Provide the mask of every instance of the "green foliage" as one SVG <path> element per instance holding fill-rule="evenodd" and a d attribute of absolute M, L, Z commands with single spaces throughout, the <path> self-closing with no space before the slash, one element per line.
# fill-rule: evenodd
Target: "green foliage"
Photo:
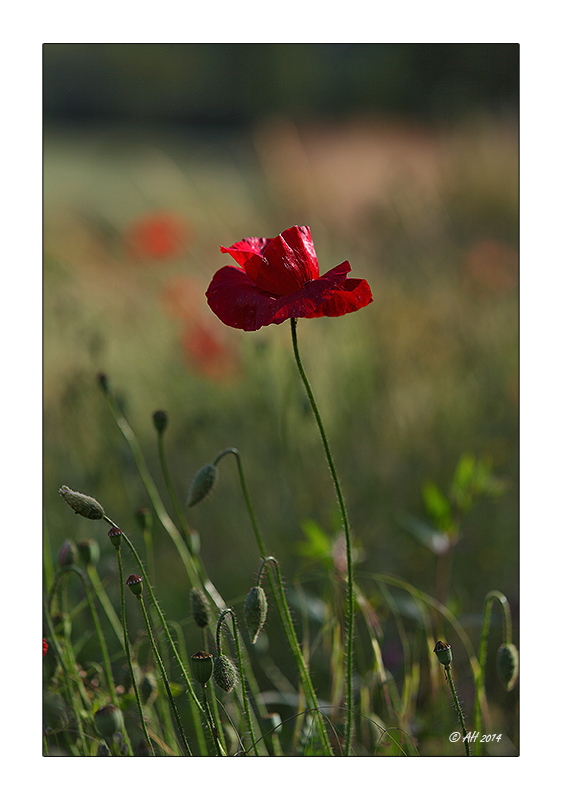
<path fill-rule="evenodd" d="M 170 679 L 170 689 L 194 754 L 206 754 L 317 755 L 322 749 L 314 714 L 304 710 L 303 678 L 285 639 L 271 586 L 264 580 L 269 616 L 254 646 L 241 637 L 256 746 L 250 737 L 241 684 L 217 700 L 211 681 L 202 715 L 181 670 L 194 652 L 212 650 L 211 635 L 191 619 L 189 591 L 199 585 L 211 606 L 211 632 L 220 607 L 234 607 L 240 615 L 261 561 L 232 460 L 221 463 L 221 479 L 200 505 L 185 509 L 190 482 L 199 468 L 228 446 L 242 452 L 247 483 L 268 549 L 280 563 L 293 621 L 319 697 L 331 707 L 327 721 L 331 741 L 343 739 L 345 576 L 333 492 L 308 406 L 291 363 L 289 326 L 274 326 L 251 337 L 214 328 L 203 295 L 211 273 L 225 263 L 217 247 L 249 234 L 274 234 L 296 221 L 318 226 L 317 251 L 325 269 L 346 259 L 373 287 L 374 303 L 364 314 L 302 323 L 301 349 L 324 419 L 348 505 L 355 549 L 362 548 L 356 571 L 356 756 L 461 755 L 462 749 L 447 741 L 456 719 L 433 648 L 438 638 L 452 643 L 453 669 L 461 703 L 468 703 L 476 685 L 486 692 L 482 709 L 465 708 L 469 730 L 480 712 L 487 731 L 504 733 L 502 742 L 483 746 L 485 756 L 517 753 L 517 683 L 507 692 L 495 670 L 495 659 L 476 656 L 486 595 L 495 586 L 518 607 L 518 463 L 516 244 L 517 240 L 517 139 L 505 124 L 482 121 L 429 142 L 414 131 L 399 170 L 388 173 L 384 190 L 367 171 L 375 153 L 389 154 L 389 140 L 377 130 L 343 130 L 329 138 L 280 126 L 255 132 L 260 154 L 245 142 L 181 142 L 163 137 L 153 149 L 75 142 L 73 149 L 47 135 L 45 146 L 45 532 L 45 748 L 49 755 L 96 756 L 99 741 L 94 712 L 112 701 L 112 682 L 134 753 L 144 755 L 143 732 L 124 648 L 115 552 L 105 522 L 74 514 L 56 493 L 64 484 L 94 495 L 134 542 L 155 592 L 178 655 L 173 650 L 153 602 L 146 599 L 156 641 Z M 148 677 L 158 674 L 133 596 L 125 598 L 127 630 L 144 713 L 158 757 L 180 756 L 181 744 L 165 690 L 146 693 Z M 162 206 L 174 208 L 191 226 L 182 251 L 166 260 L 130 254 L 129 239 L 132 222 Z M 125 412 L 167 513 L 163 523 L 95 378 L 107 371 L 118 407 Z M 66 539 L 79 542 L 95 538 L 101 552 L 96 563 L 61 566 L 56 557 Z M 152 413 L 163 406 L 167 409 L 166 448 L 172 487 L 162 475 Z M 509 643 L 492 613 L 485 637 L 492 655 Z M 307 178 L 282 160 L 287 146 L 301 149 L 311 169 Z M 125 542 L 121 544 L 127 574 L 141 572 Z M 361 174 L 354 173 L 350 156 L 362 144 Z M 93 626 L 88 589 L 98 612 L 101 637 Z M 221 722 L 218 743 L 213 737 L 206 713 Z M 140 509 L 150 508 L 151 524 L 137 525 Z M 237 663 L 233 641 L 225 634 L 224 648 Z M 343 180 L 332 174 L 341 157 L 346 165 Z M 180 515 L 169 501 L 169 487 L 177 494 Z M 107 643 L 108 671 L 100 641 Z"/>

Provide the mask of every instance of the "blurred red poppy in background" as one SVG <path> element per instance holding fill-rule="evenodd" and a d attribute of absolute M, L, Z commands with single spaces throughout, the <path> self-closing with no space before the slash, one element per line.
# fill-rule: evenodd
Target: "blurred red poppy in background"
<path fill-rule="evenodd" d="M 228 335 L 216 318 L 209 315 L 208 310 L 203 303 L 203 288 L 195 278 L 181 275 L 173 277 L 164 284 L 161 295 L 161 301 L 167 315 L 182 322 L 182 330 L 180 336 L 180 344 L 188 367 L 214 380 L 228 379 L 236 375 L 239 365 L 237 351 L 232 342 L 228 341 Z"/>
<path fill-rule="evenodd" d="M 351 268 L 347 260 L 320 277 L 317 258 L 309 227 L 293 226 L 274 238 L 246 238 L 229 248 L 220 247 L 221 252 L 229 253 L 241 267 L 225 266 L 214 275 L 206 294 L 209 306 L 224 324 L 251 332 L 269 324 L 279 324 L 289 318 L 331 316 L 339 316 L 359 309 L 372 302 L 371 290 L 366 280 L 345 278 Z"/>
<path fill-rule="evenodd" d="M 188 233 L 186 225 L 174 214 L 167 212 L 153 212 L 137 219 L 130 228 L 127 237 L 133 256 L 139 258 L 167 259 L 177 256 L 183 252 Z"/>

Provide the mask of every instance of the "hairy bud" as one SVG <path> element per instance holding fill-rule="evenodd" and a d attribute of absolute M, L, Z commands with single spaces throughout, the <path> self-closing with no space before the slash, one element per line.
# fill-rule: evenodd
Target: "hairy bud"
<path fill-rule="evenodd" d="M 75 513 L 87 518 L 95 520 L 103 518 L 105 513 L 103 507 L 94 498 L 72 490 L 66 486 L 62 486 L 59 490 L 59 495 L 65 500 Z"/>

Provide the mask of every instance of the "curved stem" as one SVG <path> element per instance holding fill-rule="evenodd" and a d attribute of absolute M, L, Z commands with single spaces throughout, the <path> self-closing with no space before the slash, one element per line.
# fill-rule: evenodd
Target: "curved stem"
<path fill-rule="evenodd" d="M 486 703 L 485 680 L 485 668 L 487 657 L 487 649 L 492 607 L 494 599 L 500 603 L 503 614 L 503 628 L 504 640 L 506 644 L 511 643 L 512 631 L 511 613 L 508 601 L 504 594 L 496 590 L 492 590 L 486 595 L 484 608 L 482 628 L 478 659 L 480 670 L 476 682 L 475 690 L 474 728 L 479 731 L 482 717 L 482 708 Z M 479 755 L 481 750 L 479 738 L 475 742 L 475 754 Z"/>
<path fill-rule="evenodd" d="M 249 706 L 248 695 L 238 631 L 238 624 L 233 608 L 227 608 L 221 612 L 218 618 L 216 636 L 217 653 L 219 656 L 221 652 L 220 645 L 220 631 L 222 623 L 226 614 L 230 614 L 232 620 L 240 677 L 240 681 L 242 692 L 244 709 L 246 716 L 248 728 L 256 756 L 259 756 L 252 721 L 251 711 Z"/>
<path fill-rule="evenodd" d="M 228 454 L 233 454 L 236 458 L 241 486 L 254 533 L 262 559 L 266 562 L 271 559 L 275 564 L 277 572 L 277 584 L 268 572 L 269 583 L 279 615 L 283 629 L 297 667 L 307 702 L 311 710 L 318 709 L 319 706 L 306 663 L 300 647 L 284 592 L 280 570 L 277 561 L 271 556 L 267 556 L 264 542 L 259 529 L 242 468 L 241 458 L 237 448 L 226 448 L 216 458 L 214 462 L 215 467 L 222 457 Z M 320 715 L 316 721 L 325 756 L 333 756 L 333 753 L 323 719 Z"/>
<path fill-rule="evenodd" d="M 105 514 L 104 519 L 110 526 L 118 528 L 121 532 L 121 537 L 129 548 L 138 566 L 143 579 L 144 583 L 149 593 L 154 608 L 158 616 L 162 629 L 180 669 L 186 685 L 188 693 L 192 699 L 202 718 L 204 718 L 204 710 L 193 688 L 192 682 L 182 661 L 175 643 L 153 590 L 146 570 L 133 544 L 122 530 Z"/>
<path fill-rule="evenodd" d="M 266 552 L 264 543 L 257 523 L 244 475 L 240 454 L 236 448 L 228 448 L 219 453 L 212 464 L 216 466 L 223 457 L 228 454 L 234 455 L 236 459 L 240 482 L 253 530 L 257 541 L 260 553 L 264 558 Z"/>
<path fill-rule="evenodd" d="M 297 367 L 310 402 L 315 419 L 317 424 L 335 489 L 344 529 L 346 544 L 347 570 L 347 637 L 346 660 L 346 694 L 347 716 L 344 755 L 350 756 L 353 728 L 353 692 L 352 681 L 353 659 L 354 613 L 353 567 L 351 545 L 351 533 L 344 499 L 321 416 L 300 357 L 297 338 L 297 322 L 296 318 L 291 318 L 291 328 L 293 348 Z"/>

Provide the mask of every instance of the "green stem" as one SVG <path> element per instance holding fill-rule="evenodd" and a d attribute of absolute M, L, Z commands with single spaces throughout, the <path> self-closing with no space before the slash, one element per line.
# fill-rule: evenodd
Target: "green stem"
<path fill-rule="evenodd" d="M 218 756 L 225 756 L 226 752 L 221 743 L 219 733 L 219 729 L 214 717 L 213 713 L 207 698 L 206 685 L 202 685 L 201 689 L 202 693 L 203 706 L 207 717 L 207 723 L 212 734 L 215 747 Z"/>
<path fill-rule="evenodd" d="M 268 572 L 269 583 L 279 615 L 283 629 L 296 664 L 310 710 L 319 709 L 318 701 L 303 654 L 301 650 L 285 595 L 280 570 L 277 562 L 272 556 L 268 556 L 258 525 L 243 472 L 241 458 L 237 448 L 228 448 L 221 452 L 214 461 L 215 467 L 221 458 L 230 453 L 236 457 L 241 486 L 252 526 L 260 554 L 265 561 L 273 561 L 277 571 L 277 584 Z M 325 756 L 334 756 L 323 720 L 319 716 L 317 724 Z"/>
<path fill-rule="evenodd" d="M 248 512 L 261 555 L 265 558 L 266 550 L 257 522 L 251 501 L 243 471 L 241 459 L 239 451 L 235 448 L 227 448 L 220 453 L 214 460 L 213 465 L 217 466 L 218 462 L 227 454 L 231 454 L 235 456 L 237 464 L 240 482 Z"/>
<path fill-rule="evenodd" d="M 124 637 L 121 623 L 104 588 L 96 568 L 92 563 L 87 566 L 87 573 L 94 590 L 109 621 L 122 647 L 124 648 Z"/>
<path fill-rule="evenodd" d="M 444 667 L 453 698 L 463 735 L 463 744 L 464 742 L 466 756 L 471 756 L 468 739 L 468 735 L 461 706 L 459 700 L 453 681 L 451 666 L 450 664 Z"/>
<path fill-rule="evenodd" d="M 181 739 L 188 756 L 193 756 L 192 752 L 186 738 L 177 707 L 172 694 L 165 667 L 153 637 L 152 630 L 142 595 L 137 595 L 137 597 L 142 614 L 153 654 L 158 664 L 168 697 L 171 709 L 174 715 Z"/>
<path fill-rule="evenodd" d="M 139 715 L 143 731 L 144 736 L 153 756 L 155 755 L 151 739 L 147 729 L 140 695 L 136 679 L 134 667 L 131 654 L 130 645 L 128 636 L 125 609 L 124 586 L 124 578 L 121 551 L 117 547 L 117 558 L 119 577 L 122 629 L 126 655 Z"/>
<path fill-rule="evenodd" d="M 169 645 L 181 671 L 187 688 L 188 694 L 195 704 L 202 718 L 204 718 L 204 710 L 195 692 L 189 675 L 180 657 L 176 646 L 162 611 L 158 603 L 145 568 L 133 544 L 122 530 L 108 517 L 104 514 L 104 519 L 110 526 L 118 528 L 121 532 L 121 537 L 129 548 L 138 566 L 146 587 L 150 595 L 151 600 Z"/>
<path fill-rule="evenodd" d="M 220 656 L 220 629 L 225 616 L 230 613 L 232 621 L 239 669 L 243 700 L 244 709 L 247 721 L 248 728 L 256 756 L 259 756 L 252 720 L 251 710 L 249 705 L 247 688 L 244 670 L 238 630 L 237 620 L 233 608 L 226 608 L 219 616 L 217 623 L 217 631 L 216 635 L 217 645 L 217 652 Z"/>
<path fill-rule="evenodd" d="M 343 523 L 346 543 L 347 571 L 347 637 L 346 660 L 346 700 L 347 710 L 346 733 L 344 751 L 345 756 L 350 756 L 353 731 L 353 688 L 352 681 L 353 659 L 354 617 L 354 603 L 353 570 L 350 527 L 344 500 L 322 419 L 300 357 L 297 339 L 297 322 L 296 318 L 291 318 L 291 330 L 293 347 L 296 363 L 313 411 L 323 445 L 329 468 L 334 485 Z"/>
<path fill-rule="evenodd" d="M 151 476 L 138 441 L 132 429 L 121 412 L 115 399 L 111 392 L 105 391 L 105 395 L 111 412 L 127 443 L 132 454 L 139 474 L 151 501 L 156 514 L 162 525 L 174 543 L 177 549 L 191 584 L 195 586 L 199 585 L 199 580 L 192 559 L 191 554 L 185 541 L 169 516 L 165 508 L 157 488 Z"/>
<path fill-rule="evenodd" d="M 72 709 L 74 716 L 82 749 L 82 756 L 88 755 L 87 745 L 87 741 L 82 723 L 82 715 L 77 702 L 76 693 L 73 686 L 73 675 L 70 674 L 71 670 L 68 659 L 68 654 L 65 641 L 62 649 L 57 638 L 51 616 L 50 601 L 45 600 L 45 619 L 47 626 L 50 639 L 50 645 L 53 649 L 63 674 L 68 703 Z"/>
<path fill-rule="evenodd" d="M 103 635 L 97 611 L 91 595 L 89 583 L 86 574 L 80 569 L 71 565 L 66 571 L 77 574 L 83 585 L 86 598 L 94 626 L 100 647 L 107 684 L 112 703 L 116 706 L 120 706 L 118 700 L 112 674 L 110 661 L 105 639 Z M 130 748 L 130 742 L 127 742 Z M 125 736 L 126 741 L 128 736 Z"/>
<path fill-rule="evenodd" d="M 193 558 L 193 550 L 191 542 L 191 532 L 185 514 L 181 505 L 178 500 L 177 495 L 174 489 L 165 454 L 164 445 L 164 431 L 158 431 L 157 436 L 159 459 L 165 483 L 178 521 L 180 526 L 180 530 L 190 554 Z"/>
<path fill-rule="evenodd" d="M 505 644 L 511 643 L 512 631 L 511 613 L 508 600 L 503 593 L 493 590 L 486 595 L 484 608 L 482 629 L 478 659 L 480 670 L 476 682 L 474 717 L 474 726 L 476 731 L 480 729 L 482 718 L 482 708 L 486 706 L 485 677 L 485 669 L 487 657 L 487 648 L 493 601 L 496 600 L 500 603 L 503 614 L 503 632 Z M 475 754 L 479 755 L 481 750 L 479 736 L 475 744 Z"/>

